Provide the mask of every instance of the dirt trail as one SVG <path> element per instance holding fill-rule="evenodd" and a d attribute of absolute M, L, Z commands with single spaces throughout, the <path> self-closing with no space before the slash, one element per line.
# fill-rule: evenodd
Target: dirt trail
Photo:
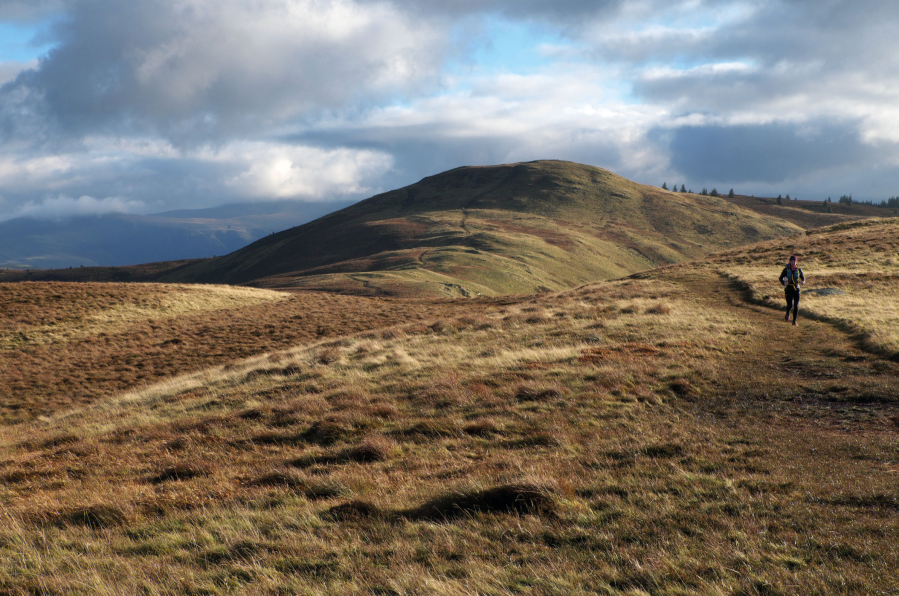
<path fill-rule="evenodd" d="M 798 328 L 784 321 L 785 308 L 776 310 L 750 303 L 743 291 L 727 278 L 688 268 L 675 268 L 661 273 L 660 278 L 678 284 L 700 302 L 713 309 L 749 322 L 752 330 L 739 349 L 723 354 L 717 378 L 709 380 L 717 385 L 716 392 L 719 396 L 759 407 L 799 409 L 817 417 L 836 418 L 841 425 L 860 423 L 881 425 L 896 428 L 895 418 L 899 413 L 899 365 L 863 351 L 849 335 L 829 324 L 803 318 L 801 304 Z"/>

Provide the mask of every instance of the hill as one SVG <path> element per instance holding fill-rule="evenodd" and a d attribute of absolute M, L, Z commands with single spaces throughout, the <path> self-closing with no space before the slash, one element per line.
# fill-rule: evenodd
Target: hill
<path fill-rule="evenodd" d="M 770 241 L 610 281 L 534 296 L 448 300 L 405 300 L 249 289 L 143 284 L 0 284 L 0 383 L 4 388 L 0 421 L 0 593 L 182 593 L 533 594 L 828 594 L 899 593 L 899 493 L 895 484 L 899 409 L 891 339 L 877 335 L 870 305 L 886 318 L 899 312 L 896 220 L 844 224 L 810 235 Z M 797 251 L 809 279 L 798 329 L 783 322 L 775 278 L 789 253 Z"/>
<path fill-rule="evenodd" d="M 895 210 L 871 205 L 859 204 L 846 205 L 834 202 L 825 205 L 822 201 L 794 200 L 783 200 L 779 205 L 777 199 L 740 195 L 733 197 L 725 197 L 728 202 L 763 215 L 770 216 L 790 222 L 806 230 L 825 227 L 847 222 L 865 219 L 892 217 L 899 215 Z"/>
<path fill-rule="evenodd" d="M 674 193 L 635 183 L 600 168 L 559 161 L 542 161 L 498 166 L 460 168 L 424 179 L 408 187 L 379 195 L 299 227 L 267 237 L 229 255 L 197 263 L 163 276 L 163 281 L 245 284 L 271 288 L 322 289 L 354 293 L 470 296 L 521 293 L 569 288 L 592 280 L 615 278 L 661 265 L 693 259 L 736 245 L 798 233 L 801 228 L 773 217 L 756 214 L 715 197 Z"/>
<path fill-rule="evenodd" d="M 0 267 L 21 270 L 120 266 L 208 257 L 230 253 L 272 232 L 305 223 L 329 212 L 346 206 L 348 202 L 334 203 L 290 202 L 227 205 L 210 209 L 182 210 L 149 215 L 112 214 L 93 216 L 75 216 L 56 220 L 27 218 L 18 218 L 0 222 Z"/>

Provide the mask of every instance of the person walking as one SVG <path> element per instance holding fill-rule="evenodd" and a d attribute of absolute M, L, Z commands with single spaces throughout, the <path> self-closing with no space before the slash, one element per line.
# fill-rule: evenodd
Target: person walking
<path fill-rule="evenodd" d="M 800 290 L 801 284 L 805 282 L 803 271 L 798 266 L 798 257 L 795 255 L 791 255 L 788 264 L 781 273 L 779 280 L 784 287 L 787 306 L 786 312 L 784 320 L 789 322 L 791 309 L 793 316 L 792 326 L 797 326 L 798 306 L 800 298 Z"/>

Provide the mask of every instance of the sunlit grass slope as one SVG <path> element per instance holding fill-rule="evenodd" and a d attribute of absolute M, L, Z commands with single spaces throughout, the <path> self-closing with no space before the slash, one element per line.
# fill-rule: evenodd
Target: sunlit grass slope
<path fill-rule="evenodd" d="M 3 426 L 0 438 L 0 592 L 122 594 L 598 594 L 619 595 L 889 594 L 899 591 L 897 464 L 899 425 L 895 388 L 899 365 L 861 351 L 848 335 L 825 322 L 790 328 L 771 309 L 746 303 L 742 288 L 726 269 L 744 264 L 736 253 L 712 266 L 691 264 L 668 267 L 636 279 L 600 283 L 537 297 L 421 302 L 319 296 L 338 301 L 330 311 L 318 302 L 275 302 L 335 328 L 342 308 L 364 314 L 370 326 L 305 338 L 240 360 L 194 369 L 81 406 L 58 407 L 39 420 Z M 399 304 L 407 319 L 392 318 L 383 303 Z M 271 319 L 259 317 L 254 330 L 263 331 Z"/>
<path fill-rule="evenodd" d="M 800 304 L 803 314 L 839 323 L 856 334 L 868 348 L 895 359 L 899 358 L 899 219 L 872 219 L 818 229 L 784 243 L 767 243 L 749 250 L 729 252 L 714 260 L 728 273 L 748 286 L 754 297 L 773 307 L 785 307 L 782 290 L 777 279 L 790 254 L 797 254 L 807 281 L 804 287 Z"/>
<path fill-rule="evenodd" d="M 719 198 L 675 193 L 634 183 L 601 168 L 560 161 L 541 161 L 499 166 L 461 168 L 427 178 L 416 184 L 377 196 L 303 226 L 276 234 L 230 255 L 198 263 L 171 273 L 166 280 L 253 284 L 268 287 L 324 288 L 356 293 L 470 296 L 521 293 L 570 288 L 592 280 L 616 278 L 660 265 L 678 262 L 750 242 L 798 233 L 796 225 L 747 210 Z"/>
<path fill-rule="evenodd" d="M 302 342 L 433 316 L 434 311 L 452 312 L 452 304 L 440 305 L 410 301 L 400 303 L 371 299 L 308 293 L 299 296 L 241 287 L 176 285 L 172 284 L 19 283 L 0 285 L 0 422 L 23 421 L 58 410 L 103 399 L 137 386 L 184 372 L 224 364 L 256 354 Z"/>

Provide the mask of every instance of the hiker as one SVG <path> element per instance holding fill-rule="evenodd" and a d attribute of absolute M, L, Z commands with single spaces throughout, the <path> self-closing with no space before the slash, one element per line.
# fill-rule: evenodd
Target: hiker
<path fill-rule="evenodd" d="M 784 320 L 789 321 L 791 309 L 793 314 L 793 320 L 792 325 L 797 327 L 798 306 L 800 298 L 800 285 L 805 282 L 803 271 L 798 266 L 798 259 L 796 255 L 791 255 L 788 264 L 783 270 L 779 278 L 780 283 L 784 285 L 787 308 Z"/>

